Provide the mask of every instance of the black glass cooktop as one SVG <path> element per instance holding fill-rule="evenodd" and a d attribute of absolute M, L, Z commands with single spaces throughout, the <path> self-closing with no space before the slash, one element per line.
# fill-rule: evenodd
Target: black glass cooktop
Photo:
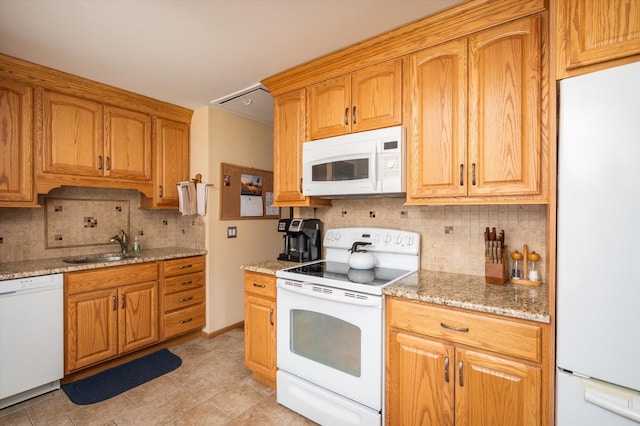
<path fill-rule="evenodd" d="M 313 263 L 299 266 L 287 269 L 285 272 L 303 275 L 309 277 L 316 277 L 325 280 L 333 280 L 343 282 L 351 282 L 375 286 L 379 286 L 387 284 L 411 272 L 404 270 L 387 268 L 359 269 L 350 268 L 348 264 L 338 262 L 320 261 Z"/>

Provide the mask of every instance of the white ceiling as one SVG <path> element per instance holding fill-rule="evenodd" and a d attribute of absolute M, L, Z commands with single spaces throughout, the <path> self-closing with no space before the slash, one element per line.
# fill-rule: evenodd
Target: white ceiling
<path fill-rule="evenodd" d="M 185 107 L 195 109 L 253 87 L 263 79 L 303 63 L 413 21 L 463 1 L 459 0 L 0 0 L 0 52 L 12 56 Z M 255 106 L 259 111 L 246 113 L 259 121 L 272 121 L 271 102 L 264 110 L 264 99 L 256 100 L 245 107 Z M 227 109 L 240 114 L 237 103 L 227 102 Z M 247 98 L 240 97 L 242 110 Z"/>

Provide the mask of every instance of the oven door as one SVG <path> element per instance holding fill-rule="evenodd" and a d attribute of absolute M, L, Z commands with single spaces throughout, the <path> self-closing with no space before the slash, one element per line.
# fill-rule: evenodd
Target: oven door
<path fill-rule="evenodd" d="M 277 364 L 280 369 L 380 412 L 382 407 L 383 346 L 383 300 L 381 296 L 368 295 L 311 284 L 282 279 L 277 279 Z"/>

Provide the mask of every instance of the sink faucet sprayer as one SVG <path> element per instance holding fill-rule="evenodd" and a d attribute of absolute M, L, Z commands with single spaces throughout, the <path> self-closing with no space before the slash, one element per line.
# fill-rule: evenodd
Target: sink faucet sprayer
<path fill-rule="evenodd" d="M 110 242 L 115 243 L 115 242 L 119 243 L 121 248 L 121 252 L 124 254 L 128 252 L 128 239 L 127 235 L 124 230 L 121 230 L 120 233 L 110 238 Z"/>

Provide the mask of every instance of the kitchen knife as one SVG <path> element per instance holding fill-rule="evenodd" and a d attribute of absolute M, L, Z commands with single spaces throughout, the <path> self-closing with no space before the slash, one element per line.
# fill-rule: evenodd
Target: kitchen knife
<path fill-rule="evenodd" d="M 484 233 L 485 254 L 485 262 L 488 263 L 490 262 L 490 252 L 489 229 L 487 226 Z"/>

